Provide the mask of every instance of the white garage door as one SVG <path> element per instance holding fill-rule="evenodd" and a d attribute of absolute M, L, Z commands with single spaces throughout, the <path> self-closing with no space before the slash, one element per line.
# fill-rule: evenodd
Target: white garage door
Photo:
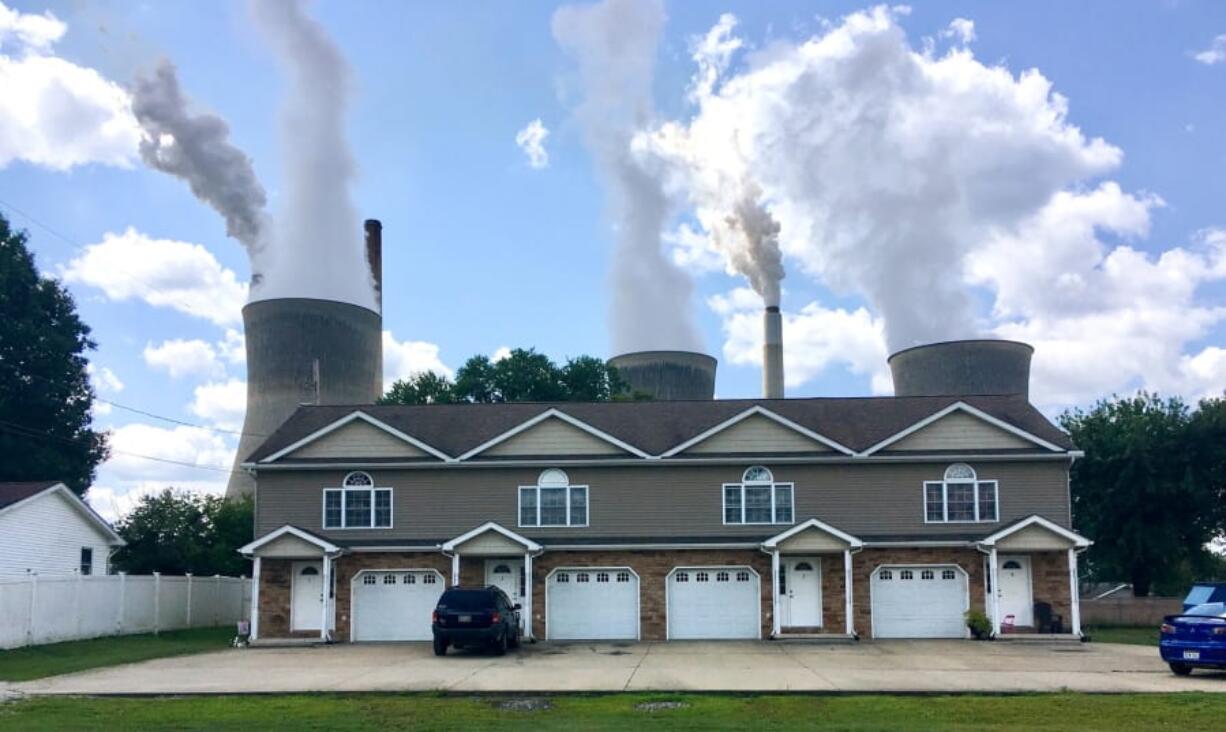
<path fill-rule="evenodd" d="M 638 636 L 639 600 L 639 579 L 628 567 L 612 568 L 560 568 L 551 573 L 547 580 L 547 638 L 557 640 L 635 640 Z"/>
<path fill-rule="evenodd" d="M 963 638 L 967 634 L 964 617 L 968 601 L 967 574 L 958 567 L 930 566 L 882 567 L 875 571 L 871 579 L 873 635 L 877 638 Z"/>
<path fill-rule="evenodd" d="M 668 577 L 668 639 L 727 639 L 760 637 L 761 600 L 759 578 L 748 566 L 677 568 Z"/>
<path fill-rule="evenodd" d="M 355 576 L 353 588 L 353 640 L 358 641 L 388 641 L 431 640 L 431 626 L 432 613 L 445 587 L 441 574 L 431 570 L 397 571 L 364 571 Z"/>

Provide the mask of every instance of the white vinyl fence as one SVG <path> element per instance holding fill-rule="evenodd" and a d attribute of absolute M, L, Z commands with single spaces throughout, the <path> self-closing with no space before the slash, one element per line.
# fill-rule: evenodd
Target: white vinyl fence
<path fill-rule="evenodd" d="M 194 627 L 233 625 L 237 620 L 248 618 L 251 598 L 251 580 L 244 578 L 155 575 L 37 576 L 15 579 L 0 579 L 0 649 L 112 635 L 156 632 Z"/>

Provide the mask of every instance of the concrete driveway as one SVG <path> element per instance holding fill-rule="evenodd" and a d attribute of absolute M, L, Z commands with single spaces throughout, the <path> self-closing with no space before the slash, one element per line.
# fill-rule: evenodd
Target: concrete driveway
<path fill-rule="evenodd" d="M 502 658 L 453 651 L 444 658 L 433 657 L 429 644 L 391 644 L 234 650 L 127 665 L 12 685 L 11 690 L 28 694 L 164 694 L 343 691 L 399 691 L 502 692 L 665 690 L 704 691 L 912 692 L 1006 692 L 1071 690 L 1091 692 L 1163 692 L 1196 690 L 1226 692 L 1226 673 L 1197 672 L 1190 678 L 1175 678 L 1158 658 L 1156 648 L 1107 644 L 1034 643 L 979 643 L 963 641 L 879 641 L 837 646 L 788 642 L 545 643 L 527 646 Z"/>

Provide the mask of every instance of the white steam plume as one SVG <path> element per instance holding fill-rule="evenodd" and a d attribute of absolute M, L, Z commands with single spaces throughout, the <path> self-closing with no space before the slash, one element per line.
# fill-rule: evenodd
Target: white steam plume
<path fill-rule="evenodd" d="M 614 352 L 660 349 L 704 350 L 690 310 L 692 283 L 661 251 L 662 230 L 670 214 L 670 201 L 664 190 L 662 173 L 634 155 L 630 145 L 635 133 L 651 124 L 654 63 L 665 19 L 661 0 L 606 0 L 590 5 L 561 7 L 552 18 L 552 31 L 560 47 L 576 61 L 583 94 L 576 114 L 607 190 L 609 215 L 615 227 L 616 243 L 611 270 L 612 297 L 611 324 Z"/>
<path fill-rule="evenodd" d="M 349 66 L 319 24 L 305 14 L 301 3 L 284 0 L 256 0 L 251 5 L 254 17 L 286 73 L 290 87 L 282 109 L 281 132 L 283 166 L 282 201 L 271 265 L 278 277 L 252 296 L 252 300 L 302 296 L 347 302 L 378 311 L 374 283 L 365 254 L 363 235 L 351 193 L 356 168 L 345 134 L 345 115 L 351 94 Z"/>
<path fill-rule="evenodd" d="M 185 180 L 195 195 L 217 211 L 225 220 L 227 234 L 241 242 L 252 258 L 253 271 L 258 272 L 255 260 L 263 247 L 269 223 L 265 210 L 266 194 L 254 172 L 251 159 L 229 141 L 229 124 L 214 114 L 192 112 L 179 84 L 175 67 L 169 60 L 162 60 L 151 76 L 137 78 L 132 90 L 132 109 L 142 129 L 142 137 L 139 147 L 142 158 L 149 166 Z"/>

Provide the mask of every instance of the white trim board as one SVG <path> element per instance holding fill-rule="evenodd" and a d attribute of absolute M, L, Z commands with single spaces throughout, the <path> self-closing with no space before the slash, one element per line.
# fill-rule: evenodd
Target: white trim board
<path fill-rule="evenodd" d="M 49 486 L 38 492 L 1 508 L 0 515 L 32 503 L 46 496 L 57 493 L 65 497 L 73 508 L 88 521 L 92 523 L 108 537 L 108 544 L 114 547 L 121 547 L 126 545 L 125 541 L 121 538 L 110 524 L 104 519 L 86 502 L 61 482 Z"/>
<path fill-rule="evenodd" d="M 988 414 L 962 401 L 958 401 L 942 409 L 881 441 L 860 453 L 861 457 L 867 457 L 955 412 L 960 411 L 980 419 L 993 426 L 1054 452 L 1065 454 L 1066 451 L 1058 446 Z"/>
<path fill-rule="evenodd" d="M 258 461 L 255 465 L 260 465 L 273 462 L 347 425 L 356 420 L 361 420 L 445 462 L 450 462 L 455 459 L 422 441 L 396 429 L 360 410 L 357 410 L 331 423 L 266 457 Z"/>
<path fill-rule="evenodd" d="M 1000 540 L 1031 526 L 1038 526 L 1072 542 L 1074 547 L 1083 549 L 1093 544 L 1091 540 L 1036 514 L 1017 522 L 986 537 L 978 542 L 981 546 L 994 547 Z"/>
<path fill-rule="evenodd" d="M 260 548 L 288 534 L 321 548 L 321 553 L 340 553 L 343 548 L 289 524 L 286 524 L 274 530 L 247 544 L 237 550 L 240 554 L 250 555 Z"/>
<path fill-rule="evenodd" d="M 849 456 L 854 455 L 855 451 L 833 440 L 806 428 L 759 405 L 755 405 L 664 452 L 659 457 L 665 458 L 674 456 L 747 419 L 756 415 L 764 417 L 832 449 Z"/>
<path fill-rule="evenodd" d="M 864 542 L 856 537 L 840 530 L 815 518 L 811 518 L 784 531 L 762 542 L 761 546 L 765 549 L 772 549 L 776 547 L 782 542 L 806 530 L 813 529 L 824 532 L 841 540 L 848 544 L 850 549 L 858 549 L 864 547 Z"/>
<path fill-rule="evenodd" d="M 469 531 L 442 544 L 439 548 L 444 552 L 454 552 L 457 547 L 478 536 L 489 531 L 494 531 L 511 541 L 522 545 L 526 551 L 535 552 L 542 551 L 542 546 L 517 533 L 491 521 L 483 524 Z"/>
<path fill-rule="evenodd" d="M 595 437 L 641 458 L 649 459 L 653 457 L 640 449 L 592 426 L 556 408 L 550 408 L 545 411 L 511 429 L 504 432 L 460 455 L 456 460 L 463 461 L 479 454 L 551 418 L 556 418 Z"/>

